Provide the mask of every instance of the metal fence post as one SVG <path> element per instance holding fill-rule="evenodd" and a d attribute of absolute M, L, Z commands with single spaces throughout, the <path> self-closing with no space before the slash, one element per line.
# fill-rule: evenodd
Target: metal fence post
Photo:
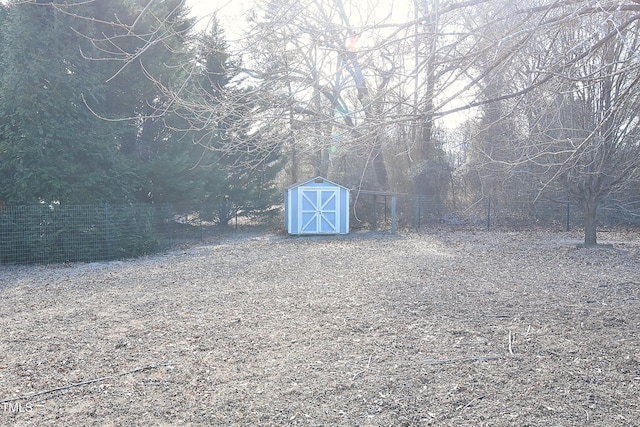
<path fill-rule="evenodd" d="M 391 233 L 394 234 L 396 233 L 397 221 L 396 214 L 397 198 L 395 195 L 391 196 Z"/>
<path fill-rule="evenodd" d="M 386 225 L 388 220 L 387 211 L 388 206 L 387 203 L 387 195 L 384 195 L 384 223 L 386 227 Z"/>
<path fill-rule="evenodd" d="M 110 224 L 110 217 L 109 204 L 105 202 L 104 207 L 105 226 L 106 250 L 107 260 L 112 260 L 113 255 L 112 252 L 112 236 Z"/>
<path fill-rule="evenodd" d="M 487 212 L 487 231 L 490 231 L 491 225 L 491 197 L 488 197 Z"/>
<path fill-rule="evenodd" d="M 165 220 L 167 225 L 167 229 L 168 247 L 170 250 L 173 246 L 172 247 L 173 227 L 173 207 L 170 203 L 165 206 L 166 215 L 165 216 Z"/>

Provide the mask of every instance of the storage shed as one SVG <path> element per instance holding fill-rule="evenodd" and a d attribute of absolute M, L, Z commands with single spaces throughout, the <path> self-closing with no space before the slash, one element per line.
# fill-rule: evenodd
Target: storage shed
<path fill-rule="evenodd" d="M 296 235 L 307 234 L 349 234 L 349 192 L 347 188 L 320 177 L 316 177 L 290 186 L 285 191 L 285 223 L 288 233 Z"/>

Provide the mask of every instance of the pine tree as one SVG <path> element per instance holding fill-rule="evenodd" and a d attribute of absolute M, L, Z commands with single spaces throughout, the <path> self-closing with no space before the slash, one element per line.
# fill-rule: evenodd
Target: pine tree
<path fill-rule="evenodd" d="M 103 22 L 112 23 L 102 30 L 102 36 L 92 38 L 96 60 L 111 63 L 112 74 L 109 78 L 110 90 L 107 102 L 109 117 L 128 118 L 121 140 L 120 152 L 138 178 L 134 200 L 144 203 L 175 203 L 192 198 L 197 190 L 192 171 L 194 161 L 193 147 L 184 133 L 185 126 L 175 112 L 169 91 L 182 86 L 189 77 L 188 65 L 191 54 L 190 48 L 193 20 L 187 16 L 188 12 L 184 0 L 175 0 L 149 3 L 144 0 L 104 2 L 99 18 Z"/>
<path fill-rule="evenodd" d="M 203 128 L 196 136 L 206 150 L 200 163 L 203 172 L 208 174 L 204 189 L 204 195 L 208 208 L 204 216 L 226 226 L 235 216 L 265 216 L 275 212 L 274 206 L 279 204 L 280 195 L 274 184 L 275 177 L 285 164 L 279 149 L 265 144 L 262 134 L 251 131 L 252 113 L 256 106 L 253 88 L 242 88 L 234 83 L 239 74 L 240 65 L 230 58 L 226 41 L 218 20 L 214 19 L 208 32 L 201 34 L 198 40 L 198 58 L 201 64 L 199 71 L 196 90 L 206 111 L 210 112 L 205 125 L 200 126 L 195 118 L 195 128 Z"/>
<path fill-rule="evenodd" d="M 194 35 L 184 0 L 148 3 L 144 0 L 101 2 L 70 6 L 64 2 L 40 4 L 15 2 L 3 11 L 0 35 L 3 39 L 0 82 L 0 200 L 13 204 L 45 203 L 86 204 L 99 202 L 120 203 L 146 203 L 184 205 L 206 202 L 215 204 L 218 221 L 223 224 L 238 210 L 246 214 L 269 211 L 274 202 L 273 178 L 281 166 L 279 151 L 261 146 L 259 134 L 250 133 L 251 110 L 256 106 L 250 91 L 229 85 L 238 72 L 238 66 L 230 59 L 223 33 L 218 25 L 212 26 L 207 34 Z M 195 117 L 192 110 L 181 109 L 180 99 L 207 105 L 215 117 Z M 236 100 L 231 109 L 226 102 L 230 97 Z"/>
<path fill-rule="evenodd" d="M 56 201 L 64 203 L 83 203 L 125 200 L 130 191 L 129 182 L 121 180 L 127 174 L 119 157 L 119 143 L 120 127 L 96 117 L 84 104 L 84 99 L 92 99 L 97 106 L 104 100 L 107 90 L 102 64 L 89 62 L 82 57 L 81 48 L 88 41 L 72 30 L 73 26 L 83 23 L 49 5 L 17 3 L 5 7 L 1 30 L 2 44 L 2 71 L 0 81 L 0 199 L 7 203 L 24 204 Z"/>

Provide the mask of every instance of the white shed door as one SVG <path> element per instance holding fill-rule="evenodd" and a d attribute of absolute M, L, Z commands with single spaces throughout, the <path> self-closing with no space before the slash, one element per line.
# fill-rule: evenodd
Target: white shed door
<path fill-rule="evenodd" d="M 300 188 L 299 195 L 300 199 L 299 204 L 300 209 L 299 214 L 300 233 L 319 234 L 325 233 L 329 234 L 338 233 L 340 229 L 339 208 L 339 189 L 333 188 L 312 187 L 308 188 Z"/>

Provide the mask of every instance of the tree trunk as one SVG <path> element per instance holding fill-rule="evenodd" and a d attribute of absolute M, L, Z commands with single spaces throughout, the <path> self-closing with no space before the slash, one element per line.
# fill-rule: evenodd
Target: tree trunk
<path fill-rule="evenodd" d="M 294 143 L 292 146 L 290 156 L 290 182 L 293 183 L 297 183 L 298 181 L 298 165 L 297 150 Z"/>
<path fill-rule="evenodd" d="M 596 226 L 596 220 L 597 208 L 598 202 L 594 200 L 589 200 L 591 201 L 586 201 L 583 207 L 584 219 L 584 247 L 592 247 L 597 245 Z"/>
<path fill-rule="evenodd" d="M 317 165 L 315 169 L 315 176 L 321 176 L 325 178 L 328 176 L 329 166 L 330 166 L 329 151 L 321 147 L 318 151 L 317 161 Z"/>
<path fill-rule="evenodd" d="M 374 148 L 374 165 L 376 176 L 377 183 L 377 187 L 382 190 L 388 189 L 388 175 L 382 149 L 382 145 L 381 138 L 378 131 L 376 131 L 375 143 Z"/>

